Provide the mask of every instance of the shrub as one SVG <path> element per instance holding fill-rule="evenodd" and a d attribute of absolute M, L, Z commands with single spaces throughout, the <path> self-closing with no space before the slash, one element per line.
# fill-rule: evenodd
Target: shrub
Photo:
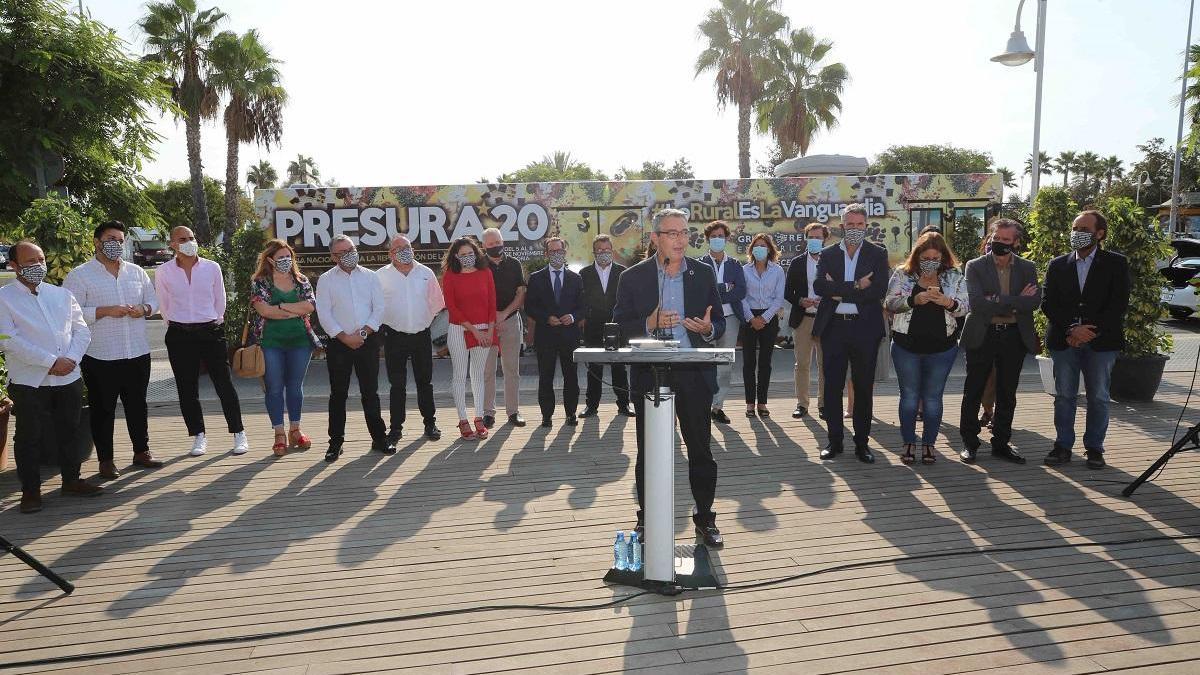
<path fill-rule="evenodd" d="M 1173 252 L 1163 232 L 1145 221 L 1143 210 L 1127 197 L 1110 197 L 1102 200 L 1098 207 L 1108 221 L 1109 227 L 1103 246 L 1113 251 L 1124 254 L 1128 260 L 1132 281 L 1129 305 L 1124 323 L 1124 335 L 1126 343 L 1123 354 L 1133 357 L 1170 353 L 1174 342 L 1158 322 L 1164 313 L 1161 301 L 1162 280 L 1155 262 L 1172 256 Z"/>
<path fill-rule="evenodd" d="M 14 241 L 24 238 L 32 239 L 41 247 L 46 257 L 48 270 L 46 282 L 59 285 L 70 270 L 85 262 L 94 255 L 93 225 L 69 205 L 67 201 L 55 196 L 35 200 L 21 216 L 15 226 L 6 229 L 4 234 Z"/>
<path fill-rule="evenodd" d="M 1060 187 L 1049 186 L 1039 190 L 1034 207 L 1030 212 L 1025 234 L 1025 251 L 1023 256 L 1033 262 L 1037 269 L 1039 283 L 1043 283 L 1049 262 L 1055 257 L 1069 251 L 1069 233 L 1071 224 L 1079 209 L 1066 190 Z M 1035 326 L 1039 335 L 1045 335 L 1047 324 L 1047 318 L 1040 311 L 1035 314 Z M 1043 346 L 1043 354 L 1049 353 Z"/>

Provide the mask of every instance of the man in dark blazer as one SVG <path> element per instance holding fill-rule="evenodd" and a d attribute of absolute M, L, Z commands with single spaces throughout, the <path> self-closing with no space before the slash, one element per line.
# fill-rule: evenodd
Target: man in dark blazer
<path fill-rule="evenodd" d="M 992 426 L 991 453 L 993 457 L 1022 465 L 1027 460 L 1009 445 L 1020 374 L 1027 354 L 1039 352 L 1039 346 L 1033 316 L 1042 298 L 1035 265 L 1014 253 L 1021 243 L 1021 226 L 1012 219 L 996 218 L 989 227 L 989 253 L 968 262 L 965 268 L 970 310 L 965 320 L 959 344 L 965 353 L 967 373 L 960 413 L 960 433 L 964 447 L 959 454 L 964 463 L 974 463 L 981 443 L 979 437 L 981 428 L 978 412 L 989 375 L 994 367 L 996 398 Z"/>
<path fill-rule="evenodd" d="M 1097 469 L 1105 467 L 1103 446 L 1109 419 L 1109 387 L 1113 365 L 1124 344 L 1123 329 L 1131 288 L 1130 270 L 1126 256 L 1099 248 L 1107 233 L 1107 220 L 1099 211 L 1089 210 L 1081 213 L 1073 222 L 1070 242 L 1073 252 L 1053 259 L 1048 268 L 1041 307 L 1048 319 L 1046 342 L 1054 365 L 1055 397 L 1054 402 L 1055 444 L 1043 462 L 1054 467 L 1070 461 L 1075 438 L 1075 422 L 1079 377 L 1083 373 L 1087 398 L 1084 444 L 1087 467 Z"/>
<path fill-rule="evenodd" d="M 684 256 L 688 243 L 687 211 L 664 209 L 654 214 L 651 240 L 657 249 L 654 255 L 626 270 L 620 279 L 613 319 L 620 324 L 625 339 L 645 337 L 660 329 L 667 332 L 685 348 L 710 347 L 724 333 L 725 325 L 712 268 Z M 711 401 L 717 386 L 715 367 L 710 365 L 672 366 L 664 381 L 675 393 L 675 412 L 688 456 L 690 485 L 696 505 L 693 521 L 697 532 L 709 546 L 718 547 L 724 544 L 712 511 L 717 477 L 717 466 L 711 452 Z M 636 529 L 642 537 L 643 465 L 645 394 L 652 390 L 652 372 L 648 366 L 631 366 L 631 394 L 636 412 L 637 459 L 635 469 L 635 484 L 639 507 Z M 662 284 L 662 307 L 657 290 Z"/>
<path fill-rule="evenodd" d="M 725 332 L 714 346 L 725 348 L 736 348 L 740 324 L 746 321 L 743 303 L 747 290 L 745 276 L 740 262 L 725 253 L 731 233 L 725 221 L 716 220 L 705 226 L 705 237 L 710 250 L 709 254 L 701 257 L 700 261 L 713 268 L 721 304 L 721 313 L 726 323 Z M 718 389 L 714 396 L 712 406 L 712 419 L 723 424 L 730 424 L 730 420 L 723 410 L 724 399 L 731 388 L 733 363 L 717 366 Z"/>
<path fill-rule="evenodd" d="M 823 250 L 830 235 L 828 226 L 814 221 L 805 227 L 805 250 L 791 260 L 785 282 L 784 299 L 792 306 L 789 315 L 789 326 L 793 329 L 794 373 L 794 384 L 797 403 L 792 415 L 793 419 L 801 419 L 807 414 L 810 400 L 812 354 L 816 351 L 819 371 L 818 410 L 820 418 L 824 419 L 824 375 L 820 342 L 812 335 L 820 298 L 815 292 L 814 283 L 817 278 L 817 267 Z"/>
<path fill-rule="evenodd" d="M 583 303 L 586 308 L 583 329 L 584 345 L 590 347 L 602 347 L 604 325 L 612 321 L 612 311 L 615 304 L 618 281 L 626 267 L 613 261 L 613 244 L 608 234 L 600 234 L 592 241 L 594 264 L 581 270 Z M 578 417 L 596 416 L 602 392 L 603 379 L 603 364 L 590 363 L 586 365 L 587 379 L 584 410 Z M 614 393 L 619 414 L 629 416 L 635 414 L 629 403 L 627 370 L 624 364 L 612 364 L 610 368 Z"/>
<path fill-rule="evenodd" d="M 563 382 L 563 402 L 567 426 L 575 426 L 579 392 L 576 364 L 573 359 L 573 351 L 579 346 L 580 334 L 578 322 L 584 315 L 581 276 L 566 267 L 567 242 L 559 237 L 549 237 L 543 244 L 549 263 L 547 267 L 530 274 L 525 304 L 525 309 L 535 324 L 534 347 L 537 357 L 539 376 L 538 399 L 542 415 L 542 427 L 550 427 L 555 402 L 554 379 L 556 364 L 561 367 Z"/>
<path fill-rule="evenodd" d="M 881 304 L 888 284 L 888 254 L 885 248 L 866 241 L 866 208 L 859 204 L 852 204 L 846 207 L 843 217 L 843 240 L 838 244 L 825 248 L 820 255 L 814 289 L 820 299 L 812 332 L 822 343 L 822 363 L 825 375 L 823 396 L 829 445 L 819 454 L 822 460 L 830 460 L 842 453 L 844 434 L 842 399 L 848 365 L 855 396 L 853 419 L 855 453 L 860 462 L 873 463 L 875 458 L 868 445 L 873 409 L 873 386 L 879 345 L 885 334 Z"/>

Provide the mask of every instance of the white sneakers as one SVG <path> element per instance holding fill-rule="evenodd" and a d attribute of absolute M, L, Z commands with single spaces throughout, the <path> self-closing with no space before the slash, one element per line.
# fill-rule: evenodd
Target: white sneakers
<path fill-rule="evenodd" d="M 238 455 L 245 454 L 249 449 L 249 444 L 245 432 L 234 433 L 234 446 L 231 454 Z M 195 436 L 190 455 L 196 457 L 204 455 L 207 450 L 207 440 L 204 432 L 200 432 Z"/>
<path fill-rule="evenodd" d="M 190 452 L 191 456 L 196 457 L 204 455 L 207 449 L 207 440 L 204 432 L 199 432 L 194 438 L 193 446 Z"/>

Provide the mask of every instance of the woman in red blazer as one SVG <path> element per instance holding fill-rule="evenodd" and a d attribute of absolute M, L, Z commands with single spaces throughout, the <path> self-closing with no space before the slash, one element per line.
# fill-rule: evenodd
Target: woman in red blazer
<path fill-rule="evenodd" d="M 485 367 L 489 350 L 493 342 L 496 319 L 496 294 L 493 277 L 487 260 L 479 246 L 471 237 L 461 237 L 451 244 L 442 263 L 442 286 L 449 317 L 447 342 L 453 366 L 452 393 L 458 413 L 460 433 L 464 439 L 487 438 L 488 432 L 482 421 L 484 396 Z M 474 429 L 467 420 L 466 403 L 466 381 L 469 372 L 475 410 Z"/>

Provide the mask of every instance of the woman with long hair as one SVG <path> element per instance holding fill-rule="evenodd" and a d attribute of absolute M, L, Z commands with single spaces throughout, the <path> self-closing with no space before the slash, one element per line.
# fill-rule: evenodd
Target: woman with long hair
<path fill-rule="evenodd" d="M 452 392 L 459 418 L 458 426 L 463 439 L 484 439 L 489 435 L 483 420 L 485 365 L 494 338 L 497 314 L 495 285 L 489 263 L 478 243 L 471 237 L 459 237 L 448 248 L 442 264 L 442 283 L 445 302 L 449 315 L 447 342 L 452 362 Z M 467 420 L 466 397 L 466 380 L 469 373 L 475 411 L 474 428 Z"/>
<path fill-rule="evenodd" d="M 770 417 L 766 404 L 771 375 L 771 363 L 776 338 L 779 331 L 779 314 L 785 302 L 784 295 L 786 274 L 777 262 L 778 250 L 770 233 L 759 232 L 750 240 L 748 261 L 743 267 L 746 284 L 746 297 L 742 300 L 743 316 L 748 319 L 742 325 L 740 334 L 744 352 L 743 371 L 747 417 Z"/>
<path fill-rule="evenodd" d="M 951 250 L 940 233 L 929 232 L 920 236 L 906 260 L 891 277 L 884 302 L 885 308 L 893 314 L 891 354 L 900 389 L 899 416 L 904 451 L 900 458 L 906 464 L 915 464 L 916 422 L 918 406 L 923 409 L 922 464 L 933 464 L 936 460 L 934 448 L 943 412 L 942 398 L 947 378 L 958 354 L 957 338 L 959 331 L 958 318 L 967 314 L 969 307 L 965 279 Z"/>
<path fill-rule="evenodd" d="M 315 309 L 315 297 L 311 283 L 298 269 L 294 251 L 288 243 L 279 239 L 271 239 L 266 243 L 251 281 L 252 339 L 259 344 L 263 352 L 266 408 L 275 433 L 273 451 L 276 456 L 284 456 L 289 446 L 304 449 L 311 447 L 311 439 L 301 431 L 300 424 L 303 399 L 303 383 L 313 349 L 321 345 L 308 317 Z M 285 435 L 283 415 L 286 401 L 289 430 Z"/>

